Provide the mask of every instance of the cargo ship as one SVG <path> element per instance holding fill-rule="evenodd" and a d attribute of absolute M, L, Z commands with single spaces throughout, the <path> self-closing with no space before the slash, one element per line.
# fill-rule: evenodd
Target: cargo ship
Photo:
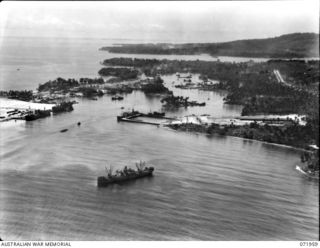
<path fill-rule="evenodd" d="M 110 169 L 106 168 L 107 174 L 107 176 L 101 176 L 97 178 L 97 186 L 100 187 L 106 187 L 109 185 L 115 184 L 124 183 L 128 181 L 135 180 L 141 178 L 153 176 L 154 167 L 145 167 L 145 162 L 140 162 L 140 164 L 136 163 L 137 170 L 132 169 L 125 166 L 123 170 L 117 170 L 114 174 L 112 171 L 112 167 L 110 167 Z"/>

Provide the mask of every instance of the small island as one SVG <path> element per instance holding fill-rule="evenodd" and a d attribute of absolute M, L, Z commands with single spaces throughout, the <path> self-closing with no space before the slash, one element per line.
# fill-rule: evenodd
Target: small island
<path fill-rule="evenodd" d="M 126 80 L 135 79 L 137 78 L 139 72 L 137 70 L 128 68 L 120 68 L 107 67 L 103 68 L 98 72 L 100 76 L 111 76 L 116 77 L 122 80 Z"/>

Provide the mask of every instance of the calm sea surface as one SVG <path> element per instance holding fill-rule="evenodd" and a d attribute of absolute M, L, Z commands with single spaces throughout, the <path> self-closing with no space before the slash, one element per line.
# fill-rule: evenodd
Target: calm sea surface
<path fill-rule="evenodd" d="M 96 101 L 80 99 L 73 112 L 31 122 L 0 123 L 0 237 L 5 240 L 217 240 L 314 240 L 319 238 L 318 182 L 306 179 L 294 169 L 299 160 L 300 153 L 295 149 L 236 138 L 179 132 L 160 127 L 116 122 L 116 115 L 121 113 L 121 107 L 146 111 L 156 111 L 161 109 L 160 97 L 147 97 L 140 91 L 127 95 L 123 101 L 113 102 L 107 95 Z M 76 78 L 85 76 L 94 78 L 100 68 L 99 62 L 106 58 L 120 56 L 97 50 L 102 46 L 116 41 L 101 40 L 25 39 L 9 38 L 0 42 L 0 89 L 35 89 L 37 85 L 59 76 Z M 170 116 L 205 113 L 218 117 L 237 116 L 241 111 L 241 106 L 230 106 L 223 104 L 224 93 L 174 89 L 172 83 L 178 79 L 170 75 L 164 77 L 165 83 L 179 95 L 189 96 L 193 100 L 206 101 L 208 106 L 184 109 L 168 112 Z M 105 173 L 104 167 L 111 164 L 117 169 L 125 165 L 130 165 L 139 160 L 144 160 L 155 167 L 155 176 L 122 185 L 116 185 L 102 189 L 96 188 L 96 177 Z M 191 59 L 211 59 L 206 55 L 196 56 L 187 56 Z M 183 60 L 186 56 L 174 56 Z M 80 127 L 76 126 L 77 121 L 82 123 Z M 59 133 L 67 127 L 67 132 Z M 197 74 L 193 78 L 197 83 Z"/>

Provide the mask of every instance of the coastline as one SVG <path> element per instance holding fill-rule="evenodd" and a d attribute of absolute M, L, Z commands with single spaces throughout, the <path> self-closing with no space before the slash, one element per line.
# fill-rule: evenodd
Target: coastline
<path fill-rule="evenodd" d="M 319 40 L 317 33 L 292 33 L 290 34 L 285 34 L 271 38 L 255 39 L 247 39 L 219 42 L 215 42 L 199 43 L 195 42 L 187 44 L 180 43 L 152 43 L 120 44 L 109 46 L 103 46 L 98 50 L 105 50 L 116 53 L 155 54 L 161 54 L 165 55 L 178 54 L 185 55 L 206 53 L 216 57 L 223 55 L 249 57 L 259 56 L 260 57 L 272 57 L 277 58 L 279 57 L 292 59 L 296 58 L 313 57 L 319 57 L 319 51 L 311 49 L 319 44 Z"/>
<path fill-rule="evenodd" d="M 300 147 L 296 147 L 291 145 L 287 145 L 283 144 L 270 142 L 254 139 L 250 139 L 242 137 L 229 135 L 222 135 L 225 136 L 230 137 L 243 140 L 252 141 L 261 143 L 275 146 L 280 147 L 288 148 L 303 152 L 308 150 L 305 149 Z M 209 134 L 207 135 L 211 135 L 213 134 Z"/>
<path fill-rule="evenodd" d="M 164 54 L 149 53 L 119 52 L 114 52 L 116 51 L 110 52 L 109 50 L 100 48 L 99 51 L 107 52 L 111 54 L 119 55 L 130 55 L 134 54 L 135 55 L 137 54 L 141 56 L 141 55 L 152 56 L 167 56 L 165 55 L 172 56 L 209 56 L 213 59 L 220 60 L 221 62 L 225 62 L 232 61 L 232 58 L 235 58 L 241 62 L 247 62 L 251 60 L 256 61 L 262 62 L 266 62 L 270 60 L 284 60 L 282 61 L 298 60 L 311 61 L 316 60 L 314 61 L 320 60 L 320 56 L 318 57 L 283 57 L 261 56 L 257 56 L 251 55 L 253 56 L 232 55 L 215 55 L 207 53 L 180 54 L 176 54 L 172 53 Z M 236 62 L 238 61 L 233 61 Z"/>
<path fill-rule="evenodd" d="M 280 147 L 288 148 L 303 152 L 308 150 L 304 148 L 296 146 L 278 143 L 271 142 L 255 139 L 251 139 L 238 136 L 236 136 L 228 134 L 220 134 L 216 132 L 214 133 L 210 133 L 198 131 L 187 131 L 183 130 L 175 129 L 169 126 L 166 126 L 168 129 L 177 132 L 182 132 L 191 134 L 195 134 L 199 135 L 200 134 L 208 137 L 219 136 L 226 137 L 230 137 L 239 139 L 244 140 L 257 142 L 261 143 L 268 144 Z"/>

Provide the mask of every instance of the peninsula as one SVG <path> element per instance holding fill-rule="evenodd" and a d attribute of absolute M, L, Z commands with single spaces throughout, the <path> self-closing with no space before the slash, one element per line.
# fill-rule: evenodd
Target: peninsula
<path fill-rule="evenodd" d="M 234 41 L 217 43 L 192 43 L 180 44 L 160 43 L 152 44 L 154 43 L 142 44 L 118 44 L 114 46 L 103 47 L 99 49 L 115 53 L 140 54 L 171 54 L 188 55 L 205 53 L 214 56 L 254 57 L 277 58 L 296 58 L 319 57 L 319 34 L 313 33 L 293 33 L 291 34 L 282 35 L 278 37 L 261 39 L 238 40 Z"/>

